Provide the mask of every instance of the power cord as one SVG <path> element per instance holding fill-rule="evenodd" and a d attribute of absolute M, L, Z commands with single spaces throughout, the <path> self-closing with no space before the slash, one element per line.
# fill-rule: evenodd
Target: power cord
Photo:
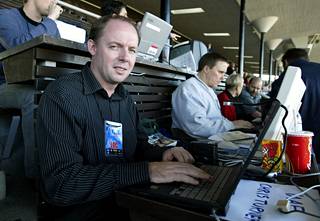
<path fill-rule="evenodd" d="M 304 190 L 292 180 L 296 178 L 301 178 L 315 176 L 319 176 L 320 174 L 320 172 L 316 173 L 308 174 L 292 176 L 290 178 L 290 182 L 298 188 L 301 192 L 293 195 L 289 197 L 285 200 L 279 200 L 277 203 L 278 210 L 283 213 L 287 214 L 295 212 L 303 213 L 303 214 L 311 216 L 318 218 L 320 218 L 320 216 L 306 212 L 298 210 L 290 210 L 290 199 L 292 199 L 294 198 L 305 194 L 307 196 L 313 201 L 315 202 L 318 200 L 316 200 L 310 196 L 307 192 L 315 188 L 320 188 L 320 185 L 315 185 L 309 188 Z"/>
<path fill-rule="evenodd" d="M 287 141 L 287 129 L 285 125 L 285 121 L 288 115 L 288 111 L 286 107 L 284 105 L 280 104 L 280 107 L 284 109 L 285 113 L 282 119 L 282 125 L 284 129 L 284 136 L 283 147 L 279 157 L 277 161 L 273 163 L 269 170 L 262 175 L 258 176 L 256 174 L 256 178 L 260 178 L 265 179 L 273 170 L 276 165 L 282 160 L 283 154 L 284 154 Z M 272 102 L 276 101 L 280 103 L 280 101 L 276 99 L 271 99 L 258 103 L 254 104 L 237 102 L 224 102 L 223 105 L 238 105 L 255 106 L 260 106 L 272 103 Z"/>
<path fill-rule="evenodd" d="M 264 177 L 268 176 L 268 174 L 272 172 L 275 166 L 282 160 L 283 154 L 284 154 L 287 142 L 287 129 L 285 125 L 285 120 L 288 115 L 288 111 L 286 107 L 285 106 L 281 104 L 280 106 L 285 110 L 285 113 L 282 119 L 282 125 L 284 129 L 283 146 L 282 150 L 278 159 L 262 177 Z"/>
<path fill-rule="evenodd" d="M 219 217 L 216 213 L 215 209 L 212 209 L 212 214 L 211 212 L 210 217 L 214 218 L 214 220 L 219 221 L 221 221 Z"/>
<path fill-rule="evenodd" d="M 279 210 L 280 212 L 285 214 L 296 213 L 294 212 L 299 213 L 301 213 L 305 215 L 308 215 L 313 217 L 320 218 L 320 216 L 306 212 L 302 211 L 296 210 L 287 211 L 287 212 L 280 209 Z"/>
<path fill-rule="evenodd" d="M 290 180 L 291 184 L 292 184 L 297 187 L 300 191 L 303 191 L 302 187 L 301 187 L 296 183 L 292 180 L 295 179 L 308 177 L 315 176 L 319 176 L 320 174 L 320 172 L 316 172 L 318 173 L 302 174 L 294 174 L 294 176 L 290 176 Z M 308 194 L 306 192 L 306 194 L 309 198 L 315 202 L 316 202 L 316 200 Z"/>
<path fill-rule="evenodd" d="M 285 200 L 279 200 L 277 203 L 278 210 L 283 213 L 287 214 L 295 212 L 303 213 L 303 214 L 315 217 L 320 218 L 320 216 L 310 213 L 304 211 L 296 210 L 290 210 L 290 199 L 292 199 L 301 195 L 302 195 L 315 188 L 319 188 L 320 186 L 320 185 L 315 185 L 299 193 L 293 195 L 289 197 Z"/>

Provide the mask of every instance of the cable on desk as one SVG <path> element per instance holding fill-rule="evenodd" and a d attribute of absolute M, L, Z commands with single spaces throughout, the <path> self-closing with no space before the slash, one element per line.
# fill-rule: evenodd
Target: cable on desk
<path fill-rule="evenodd" d="M 212 214 L 211 212 L 210 217 L 214 218 L 214 220 L 219 221 L 221 221 L 217 214 L 216 213 L 215 209 L 212 209 Z"/>
<path fill-rule="evenodd" d="M 278 159 L 271 167 L 262 177 L 264 177 L 268 176 L 269 173 L 272 172 L 272 171 L 277 164 L 282 160 L 283 154 L 284 154 L 287 142 L 287 132 L 288 132 L 286 127 L 285 124 L 285 120 L 288 115 L 288 111 L 286 107 L 285 106 L 281 104 L 280 106 L 285 110 L 285 114 L 283 118 L 282 119 L 282 125 L 284 129 L 283 146 L 282 150 Z"/>
<path fill-rule="evenodd" d="M 301 213 L 305 215 L 308 215 L 313 217 L 320 218 L 320 216 L 306 212 L 302 211 L 296 210 L 287 211 L 287 212 L 280 209 L 279 210 L 280 212 L 286 214 L 295 213 L 293 212 Z"/>
<path fill-rule="evenodd" d="M 309 191 L 316 188 L 320 188 L 320 184 L 319 184 L 308 188 L 301 192 L 293 195 L 289 197 L 285 200 L 278 200 L 277 205 L 279 211 L 283 213 L 287 214 L 295 212 L 298 212 L 307 215 L 315 217 L 320 218 L 320 216 L 303 211 L 292 210 L 288 210 L 290 209 L 290 200 L 294 198 L 305 194 L 309 196 L 315 203 L 317 201 L 307 194 L 308 190 Z M 313 176 L 316 174 L 308 174 L 306 175 Z M 299 186 L 297 186 L 299 190 L 301 190 Z M 320 173 L 315 173 L 318 175 L 320 174 Z M 308 176 L 303 176 L 306 177 Z"/>
<path fill-rule="evenodd" d="M 302 174 L 295 174 L 292 176 L 290 176 L 290 180 L 291 184 L 292 184 L 297 187 L 300 191 L 303 191 L 302 187 L 298 185 L 298 184 L 293 181 L 293 179 L 303 178 L 308 177 L 315 176 L 319 176 L 320 174 L 320 172 L 316 172 L 318 173 Z M 313 197 L 306 193 L 306 194 L 309 198 L 315 202 L 318 201 L 313 198 Z"/>
<path fill-rule="evenodd" d="M 301 195 L 303 195 L 309 191 L 315 188 L 316 188 L 320 187 L 320 183 L 319 185 L 316 185 L 312 186 L 301 192 L 293 195 L 287 198 L 287 200 L 289 200 L 293 198 L 297 197 Z"/>
<path fill-rule="evenodd" d="M 286 107 L 285 106 L 281 104 L 280 106 L 285 110 L 285 113 L 282 119 L 282 125 L 284 129 L 284 136 L 283 147 L 279 158 L 278 159 L 265 174 L 262 175 L 261 178 L 265 178 L 266 177 L 271 173 L 274 168 L 282 159 L 283 153 L 284 155 L 287 139 L 287 129 L 285 125 L 285 119 L 286 119 L 288 115 L 288 111 Z M 269 100 L 262 102 L 254 104 L 245 103 L 237 102 L 225 102 L 227 103 L 223 105 L 228 105 L 232 104 L 239 105 L 256 106 L 259 106 L 274 102 L 275 101 L 279 101 L 277 102 L 281 103 L 279 100 L 275 99 L 269 99 Z"/>

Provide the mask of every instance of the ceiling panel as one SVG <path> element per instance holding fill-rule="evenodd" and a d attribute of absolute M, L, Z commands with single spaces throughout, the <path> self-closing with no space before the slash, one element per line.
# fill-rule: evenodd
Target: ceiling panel
<path fill-rule="evenodd" d="M 259 61 L 259 50 L 260 44 L 259 33 L 252 27 L 251 23 L 254 19 L 266 16 L 279 16 L 278 21 L 265 36 L 266 40 L 277 38 L 284 38 L 283 42 L 275 51 L 274 56 L 279 59 L 286 49 L 294 46 L 292 38 L 310 37 L 317 33 L 320 33 L 320 13 L 317 12 L 320 8 L 320 0 L 246 0 L 245 11 L 246 17 L 245 40 L 245 55 L 252 55 L 253 59 L 245 59 L 245 61 Z M 171 0 L 171 9 L 178 9 L 196 7 L 202 7 L 205 11 L 205 13 L 186 15 L 171 15 L 171 22 L 176 32 L 184 34 L 187 38 L 201 40 L 207 44 L 211 43 L 216 51 L 222 54 L 232 61 L 238 63 L 236 56 L 239 50 L 224 50 L 222 46 L 237 46 L 239 43 L 239 26 L 240 8 L 239 4 L 240 0 Z M 130 7 L 142 13 L 147 11 L 160 16 L 160 0 L 123 0 Z M 313 46 L 310 56 L 313 61 L 320 61 L 320 47 L 317 40 Z M 203 36 L 203 32 L 228 32 L 232 35 L 229 37 L 207 37 Z M 268 72 L 269 54 L 269 49 L 265 47 L 264 58 L 264 69 Z M 250 68 L 253 65 L 245 64 L 245 70 L 251 72 L 258 72 L 258 69 Z M 83 2 L 70 0 L 65 0 L 68 1 L 86 7 Z M 86 1 L 101 5 L 103 1 L 95 0 L 88 0 Z M 136 14 L 132 14 L 129 9 L 129 16 L 132 15 L 135 19 L 139 19 Z M 87 10 L 93 10 L 91 6 L 87 6 Z"/>

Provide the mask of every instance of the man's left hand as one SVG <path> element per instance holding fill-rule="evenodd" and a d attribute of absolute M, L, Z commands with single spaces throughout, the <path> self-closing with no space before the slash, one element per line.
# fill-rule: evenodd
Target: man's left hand
<path fill-rule="evenodd" d="M 162 160 L 165 161 L 171 161 L 174 159 L 175 159 L 180 162 L 191 163 L 195 162 L 194 161 L 194 159 L 192 155 L 186 150 L 182 147 L 174 147 L 165 151 L 163 154 Z"/>

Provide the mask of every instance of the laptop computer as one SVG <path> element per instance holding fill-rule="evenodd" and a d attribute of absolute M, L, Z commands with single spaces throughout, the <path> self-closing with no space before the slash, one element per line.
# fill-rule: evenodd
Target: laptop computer
<path fill-rule="evenodd" d="M 140 31 L 140 42 L 137 51 L 137 56 L 149 60 L 153 61 L 157 61 L 163 48 L 167 42 L 170 33 L 172 29 L 172 25 L 163 20 L 156 16 L 148 12 L 145 12 L 139 31 Z"/>
<path fill-rule="evenodd" d="M 220 215 L 225 215 L 228 209 L 228 205 L 231 197 L 235 190 L 241 178 L 249 165 L 261 143 L 270 125 L 280 106 L 279 101 L 274 101 L 263 123 L 263 126 L 257 138 L 252 141 L 251 150 L 244 162 L 232 167 L 221 167 L 214 165 L 201 165 L 202 168 L 212 175 L 214 181 L 205 181 L 196 186 L 182 183 L 155 184 L 143 185 L 137 185 L 131 186 L 126 189 L 129 193 L 155 200 L 183 208 L 203 213 L 209 215 L 213 215 L 213 213 Z"/>

